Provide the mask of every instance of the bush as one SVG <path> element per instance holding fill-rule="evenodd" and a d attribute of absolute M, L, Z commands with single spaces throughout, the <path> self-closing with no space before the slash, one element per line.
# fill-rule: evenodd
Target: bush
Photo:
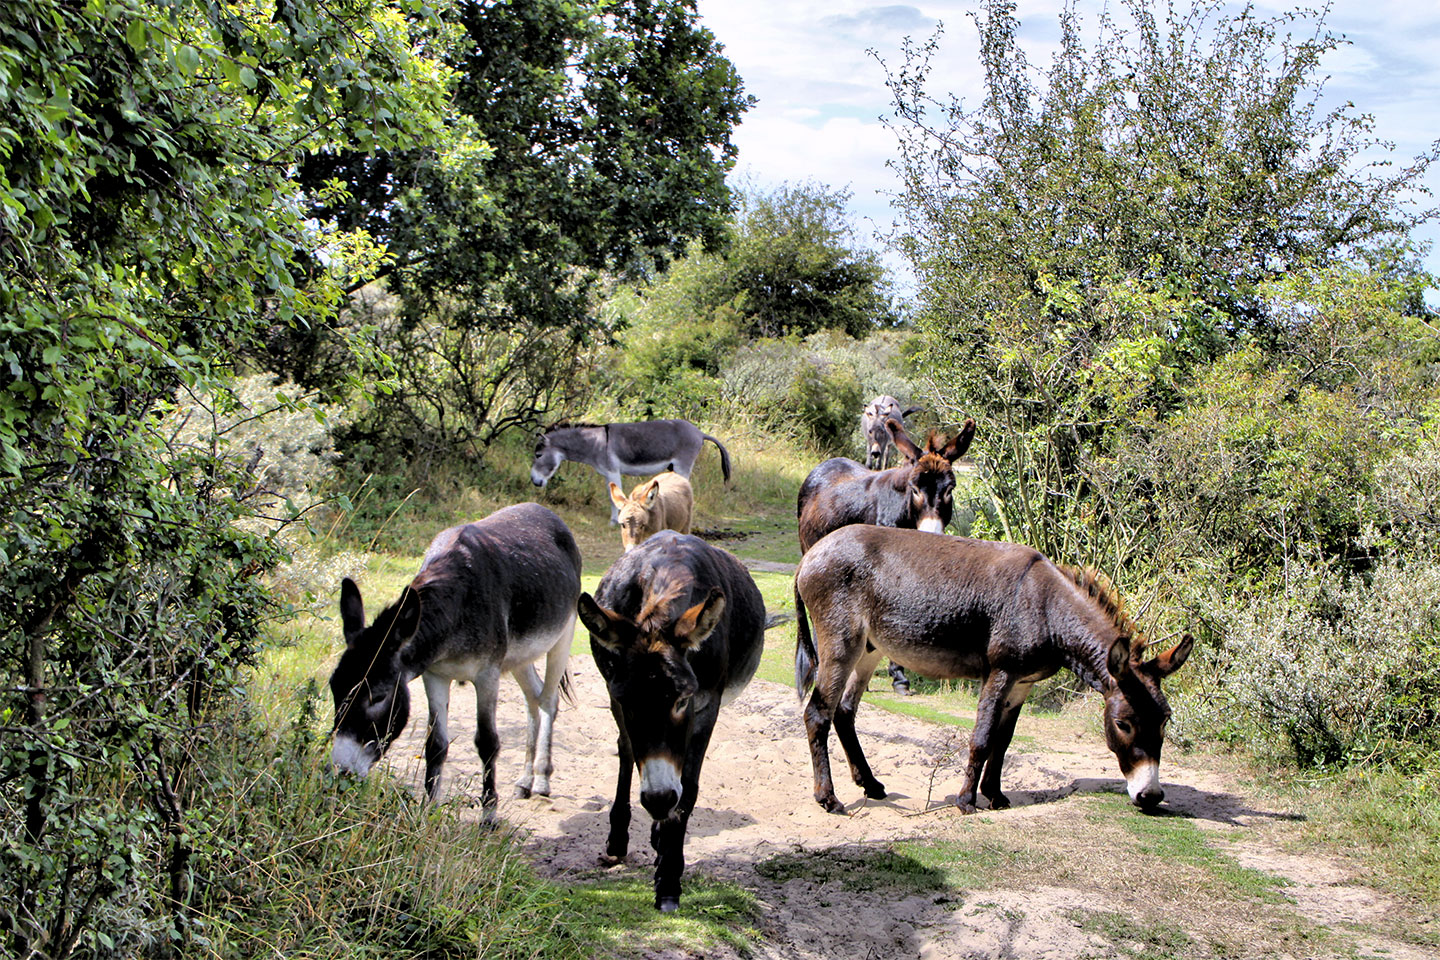
<path fill-rule="evenodd" d="M 1369 575 L 1345 577 L 1335 570 L 1292 563 L 1281 594 L 1228 598 L 1214 614 L 1226 638 L 1209 668 L 1225 678 L 1209 696 L 1178 713 L 1196 733 L 1249 741 L 1305 765 L 1390 761 L 1417 764 L 1440 749 L 1440 562 L 1387 560 Z"/>

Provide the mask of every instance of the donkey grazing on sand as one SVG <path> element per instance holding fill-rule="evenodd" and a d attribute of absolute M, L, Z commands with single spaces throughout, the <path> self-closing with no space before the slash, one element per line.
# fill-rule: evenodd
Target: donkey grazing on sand
<path fill-rule="evenodd" d="M 537 438 L 531 472 L 532 484 L 543 488 L 563 460 L 588 463 L 610 483 L 622 486 L 622 475 L 638 476 L 670 471 L 688 479 L 705 441 L 714 443 L 720 453 L 723 478 L 727 484 L 731 476 L 730 457 L 725 447 L 714 437 L 704 433 L 688 421 L 676 419 L 600 425 L 578 425 L 551 428 Z M 618 522 L 618 509 L 612 505 L 611 524 Z"/>
<path fill-rule="evenodd" d="M 623 547 L 627 552 L 661 529 L 669 529 L 688 534 L 691 530 L 693 507 L 693 490 L 688 480 L 675 473 L 664 473 L 636 486 L 627 498 L 620 485 L 609 483 L 609 491 L 612 502 L 619 512 L 619 522 Z"/>
<path fill-rule="evenodd" d="M 814 797 L 829 812 L 843 812 L 829 772 L 828 735 L 832 720 L 854 778 L 870 799 L 887 795 L 863 756 L 854 727 L 855 712 L 878 658 L 887 655 L 936 678 L 968 678 L 982 681 L 967 767 L 956 802 L 963 813 L 975 811 L 977 788 L 996 810 L 1010 806 L 1000 788 L 1002 764 L 1022 705 L 1032 686 L 1065 666 L 1104 696 L 1105 740 L 1119 762 L 1133 803 L 1151 809 L 1164 799 L 1158 774 L 1163 734 L 1171 712 L 1160 681 L 1181 667 L 1194 646 L 1188 633 L 1176 647 L 1148 661 L 1142 657 L 1146 644 L 1122 609 L 1112 585 L 1093 572 L 1058 566 L 1030 547 L 955 537 L 935 538 L 913 531 L 854 525 L 827 536 L 803 557 L 795 578 L 798 626 L 795 664 L 797 693 L 815 687 L 804 712 L 814 772 Z M 805 609 L 816 623 L 813 642 Z"/>
<path fill-rule="evenodd" d="M 603 576 L 594 595 L 581 594 L 578 615 L 591 634 L 591 648 L 600 673 L 606 679 L 618 732 L 619 769 L 604 860 L 613 863 L 625 858 L 628 848 L 633 767 L 641 770 L 640 803 L 653 818 L 650 842 L 657 855 L 654 882 L 656 908 L 666 912 L 679 908 L 685 830 L 697 797 L 701 767 L 721 705 L 733 699 L 751 680 L 761 659 L 766 616 L 762 597 L 746 569 L 734 556 L 693 536 L 663 530 L 620 558 Z"/>
<path fill-rule="evenodd" d="M 897 399 L 888 395 L 881 395 L 872 399 L 863 410 L 861 417 L 861 428 L 866 444 L 866 466 L 871 469 L 883 469 L 892 443 L 892 437 L 887 427 L 887 421 L 893 419 L 903 423 L 905 418 L 923 409 L 920 405 L 902 409 Z"/>
<path fill-rule="evenodd" d="M 409 716 L 408 681 L 422 675 L 429 707 L 425 783 L 428 797 L 436 799 L 448 747 L 447 718 L 451 682 L 458 680 L 474 683 L 477 707 L 476 747 L 484 765 L 482 805 L 487 820 L 496 808 L 495 763 L 499 747 L 494 714 L 501 671 L 510 671 L 524 692 L 529 712 L 525 770 L 517 785 L 517 796 L 550 794 L 552 730 L 572 641 L 582 561 L 573 536 L 558 515 L 535 503 L 505 507 L 480 521 L 444 530 L 431 542 L 418 573 L 395 604 L 387 608 L 366 628 L 360 589 L 348 578 L 343 582 L 340 605 L 346 648 L 329 681 L 336 706 L 332 762 L 340 770 L 364 776 L 406 726 Z M 547 662 L 542 683 L 531 663 L 543 656 Z"/>
<path fill-rule="evenodd" d="M 932 433 L 924 451 L 915 445 L 895 418 L 886 422 L 887 432 L 907 460 L 907 465 L 876 473 L 847 458 L 833 458 L 814 468 L 803 483 L 797 499 L 798 530 L 802 555 L 827 534 L 849 524 L 866 523 L 943 533 L 953 514 L 954 462 L 969 449 L 975 432 L 974 418 L 967 418 L 958 434 L 947 442 Z M 902 667 L 892 659 L 889 670 L 895 692 L 908 695 L 911 687 Z"/>

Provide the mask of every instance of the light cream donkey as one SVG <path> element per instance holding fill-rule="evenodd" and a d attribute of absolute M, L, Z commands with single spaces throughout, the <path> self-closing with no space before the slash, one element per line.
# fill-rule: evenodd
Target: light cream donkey
<path fill-rule="evenodd" d="M 619 512 L 619 523 L 623 546 L 627 552 L 650 536 L 666 528 L 688 534 L 691 530 L 693 506 L 693 493 L 690 481 L 674 472 L 665 472 L 635 487 L 628 498 L 618 484 L 611 482 L 608 487 L 612 501 Z"/>

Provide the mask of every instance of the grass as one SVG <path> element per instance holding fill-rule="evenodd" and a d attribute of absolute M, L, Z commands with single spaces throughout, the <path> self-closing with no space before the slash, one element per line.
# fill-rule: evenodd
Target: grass
<path fill-rule="evenodd" d="M 1141 960 L 1169 960 L 1189 957 L 1195 942 L 1189 935 L 1168 923 L 1155 923 L 1112 912 L 1078 908 L 1068 912 L 1069 918 L 1083 930 L 1107 940 L 1123 955 Z"/>

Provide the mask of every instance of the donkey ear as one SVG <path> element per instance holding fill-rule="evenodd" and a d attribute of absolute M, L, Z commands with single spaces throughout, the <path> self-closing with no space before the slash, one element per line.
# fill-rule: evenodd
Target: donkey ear
<path fill-rule="evenodd" d="M 973 440 L 976 424 L 973 418 L 967 418 L 957 435 L 949 442 L 941 453 L 949 461 L 953 462 L 967 452 Z"/>
<path fill-rule="evenodd" d="M 893 418 L 888 418 L 885 424 L 896 446 L 910 463 L 915 463 L 923 453 L 906 433 L 902 424 Z"/>
<path fill-rule="evenodd" d="M 608 483 L 609 496 L 616 508 L 623 508 L 628 502 L 622 488 L 617 484 L 612 481 Z"/>
<path fill-rule="evenodd" d="M 1158 679 L 1168 676 L 1183 666 L 1194 647 L 1195 641 L 1192 635 L 1185 633 L 1179 643 L 1169 651 L 1158 656 L 1146 664 L 1149 671 Z"/>
<path fill-rule="evenodd" d="M 342 623 L 342 632 L 348 646 L 352 641 L 364 628 L 364 614 L 363 603 L 359 589 L 353 580 L 347 577 L 342 580 L 340 601 L 339 605 Z"/>
<path fill-rule="evenodd" d="M 412 637 L 418 628 L 421 615 L 421 601 L 419 593 L 407 585 L 402 594 L 399 608 L 396 613 L 392 633 L 392 639 L 396 641 L 405 641 Z"/>
<path fill-rule="evenodd" d="M 685 611 L 678 620 L 674 632 L 676 646 L 688 650 L 697 649 L 713 632 L 725 610 L 726 602 L 723 590 L 716 586 L 711 588 L 705 600 Z"/>
<path fill-rule="evenodd" d="M 658 498 L 659 490 L 659 482 L 657 478 L 650 481 L 643 491 L 643 501 L 644 505 L 647 509 L 653 506 Z"/>
<path fill-rule="evenodd" d="M 590 632 L 593 641 L 614 652 L 619 652 L 621 648 L 621 639 L 616 628 L 617 615 L 601 607 L 589 593 L 582 593 L 577 602 L 577 613 L 580 620 Z"/>
<path fill-rule="evenodd" d="M 1122 636 L 1114 641 L 1110 648 L 1107 658 L 1107 669 L 1111 677 L 1118 681 L 1129 668 L 1131 648 L 1129 638 Z"/>
<path fill-rule="evenodd" d="M 903 419 L 907 418 L 916 413 L 923 411 L 924 407 L 922 406 L 912 406 L 907 408 L 902 412 L 901 417 Z"/>

